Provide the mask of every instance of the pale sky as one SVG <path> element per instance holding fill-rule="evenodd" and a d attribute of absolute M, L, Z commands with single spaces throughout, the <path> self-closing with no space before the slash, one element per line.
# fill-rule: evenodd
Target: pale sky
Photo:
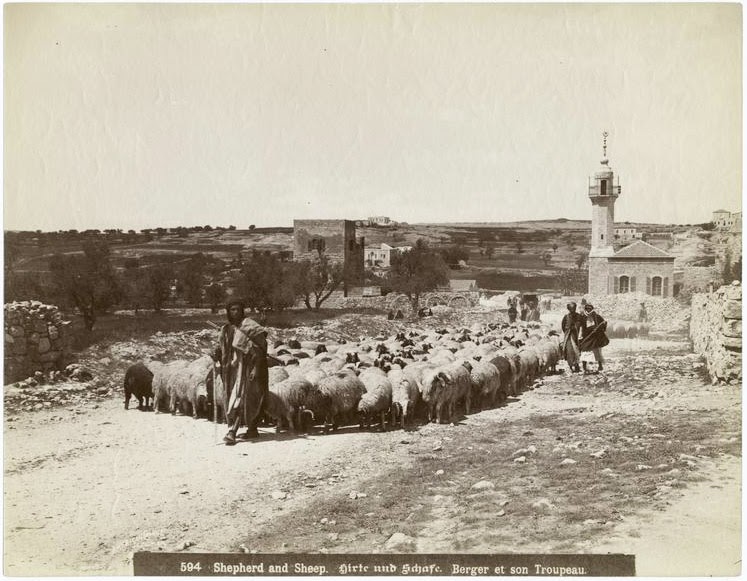
<path fill-rule="evenodd" d="M 616 220 L 674 223 L 706 222 L 714 209 L 740 210 L 742 181 L 741 6 L 736 4 L 600 5 L 361 5 L 5 4 L 4 229 L 134 228 L 183 225 L 290 226 L 294 218 L 362 218 L 377 214 L 408 222 L 504 221 L 563 217 L 590 219 L 586 179 L 600 166 L 602 130 L 610 131 L 608 156 L 623 188 L 616 207 Z"/>

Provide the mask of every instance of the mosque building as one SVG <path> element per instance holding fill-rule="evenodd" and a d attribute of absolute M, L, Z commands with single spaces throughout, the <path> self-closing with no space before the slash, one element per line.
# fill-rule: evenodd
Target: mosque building
<path fill-rule="evenodd" d="M 613 246 L 615 232 L 614 221 L 614 205 L 621 192 L 621 185 L 614 183 L 614 173 L 607 158 L 607 141 L 608 133 L 604 131 L 603 156 L 600 168 L 589 181 L 588 193 L 592 206 L 592 222 L 591 245 L 588 262 L 589 268 L 589 295 L 602 295 L 638 292 L 654 296 L 671 297 L 674 274 L 674 256 L 641 240 L 636 241 L 616 251 Z"/>

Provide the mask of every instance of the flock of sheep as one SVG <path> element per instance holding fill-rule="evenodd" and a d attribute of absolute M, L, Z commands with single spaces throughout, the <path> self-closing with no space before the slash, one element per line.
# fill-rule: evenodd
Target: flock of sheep
<path fill-rule="evenodd" d="M 511 325 L 497 324 L 467 328 L 401 332 L 394 336 L 364 339 L 356 343 L 290 341 L 277 344 L 268 351 L 269 375 L 269 394 L 265 407 L 266 416 L 278 428 L 304 432 L 319 424 L 325 432 L 343 425 L 359 424 L 361 428 L 377 423 L 382 430 L 394 425 L 405 428 L 417 421 L 455 422 L 461 413 L 468 414 L 499 405 L 546 373 L 554 373 L 560 357 L 560 336 L 541 323 L 516 323 Z M 156 363 L 138 364 L 130 368 L 125 379 L 125 408 L 132 393 L 143 407 L 140 395 L 149 396 L 148 386 L 152 385 L 153 408 L 157 411 L 171 411 L 225 421 L 225 391 L 210 357 L 204 356 L 194 361 L 179 360 L 166 364 Z"/>

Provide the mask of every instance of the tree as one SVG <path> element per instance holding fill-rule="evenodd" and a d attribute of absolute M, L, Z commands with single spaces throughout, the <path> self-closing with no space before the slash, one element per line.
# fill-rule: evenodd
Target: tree
<path fill-rule="evenodd" d="M 146 270 L 140 267 L 138 258 L 127 258 L 124 262 L 124 287 L 128 305 L 132 307 L 136 314 L 143 306 L 149 290 Z"/>
<path fill-rule="evenodd" d="M 318 310 L 324 301 L 328 299 L 334 291 L 338 289 L 344 280 L 344 271 L 342 263 L 332 260 L 322 251 L 318 251 L 312 258 L 299 262 L 297 274 L 300 293 L 304 298 L 304 302 L 308 310 Z"/>
<path fill-rule="evenodd" d="M 417 313 L 421 295 L 426 292 L 448 283 L 448 268 L 439 252 L 433 251 L 423 239 L 418 239 L 411 250 L 401 253 L 397 253 L 392 256 L 391 267 L 386 279 L 389 287 L 394 291 L 405 294 L 410 301 L 413 312 Z"/>
<path fill-rule="evenodd" d="M 172 282 L 174 279 L 174 273 L 172 268 L 167 265 L 160 264 L 152 267 L 148 270 L 145 283 L 147 295 L 149 299 L 151 306 L 155 312 L 160 312 L 170 295 Z"/>
<path fill-rule="evenodd" d="M 547 251 L 543 253 L 541 257 L 543 261 L 545 266 L 548 267 L 550 263 L 552 258 L 552 254 L 551 253 Z"/>
<path fill-rule="evenodd" d="M 446 264 L 450 266 L 458 266 L 461 261 L 469 261 L 469 251 L 461 244 L 444 247 L 439 251 Z"/>
<path fill-rule="evenodd" d="M 299 291 L 298 265 L 294 263 L 283 263 L 278 256 L 265 252 L 259 252 L 255 251 L 249 257 L 242 269 L 239 285 L 242 294 L 245 298 L 246 306 L 261 313 L 268 311 L 281 311 L 295 304 Z"/>
<path fill-rule="evenodd" d="M 522 254 L 524 250 L 523 245 L 521 241 L 517 241 L 516 244 L 516 251 L 518 254 Z"/>
<path fill-rule="evenodd" d="M 733 280 L 742 281 L 742 256 L 738 260 L 734 262 L 732 266 L 732 271 L 731 278 L 733 282 Z"/>
<path fill-rule="evenodd" d="M 484 254 L 487 258 L 491 258 L 494 253 L 495 249 L 495 246 L 493 242 L 487 242 L 485 247 L 484 250 Z"/>
<path fill-rule="evenodd" d="M 211 313 L 217 313 L 219 305 L 223 300 L 225 296 L 225 291 L 222 285 L 214 282 L 206 287 L 206 298 L 211 309 Z"/>
<path fill-rule="evenodd" d="M 577 269 L 581 270 L 586 262 L 587 258 L 587 253 L 585 252 L 580 252 L 576 254 L 575 258 L 575 262 Z"/>
<path fill-rule="evenodd" d="M 75 254 L 68 255 L 56 254 L 50 259 L 50 268 L 54 282 L 58 289 L 78 309 L 84 320 L 85 329 L 91 331 L 96 321 L 96 315 L 121 301 L 122 294 L 120 285 L 110 261 L 109 247 L 106 242 L 89 239 L 83 243 L 83 255 Z"/>
<path fill-rule="evenodd" d="M 732 277 L 732 267 L 731 252 L 728 248 L 725 253 L 724 261 L 722 269 L 722 279 L 724 284 L 730 284 L 734 280 Z"/>
<path fill-rule="evenodd" d="M 552 247 L 554 253 L 556 253 L 559 246 L 557 243 L 558 242 L 553 242 Z"/>
<path fill-rule="evenodd" d="M 179 282 L 188 303 L 194 306 L 200 307 L 202 303 L 202 292 L 205 279 L 205 271 L 207 260 L 204 254 L 200 253 L 196 253 L 188 260 L 180 270 L 179 277 Z"/>

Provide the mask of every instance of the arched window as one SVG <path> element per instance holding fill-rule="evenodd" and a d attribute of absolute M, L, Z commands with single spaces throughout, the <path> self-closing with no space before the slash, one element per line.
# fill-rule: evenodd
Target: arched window
<path fill-rule="evenodd" d="M 626 293 L 630 292 L 630 277 L 624 275 L 619 277 L 619 293 Z"/>
<path fill-rule="evenodd" d="M 656 296 L 661 296 L 662 294 L 663 280 L 661 276 L 654 276 L 651 281 L 651 295 Z"/>

